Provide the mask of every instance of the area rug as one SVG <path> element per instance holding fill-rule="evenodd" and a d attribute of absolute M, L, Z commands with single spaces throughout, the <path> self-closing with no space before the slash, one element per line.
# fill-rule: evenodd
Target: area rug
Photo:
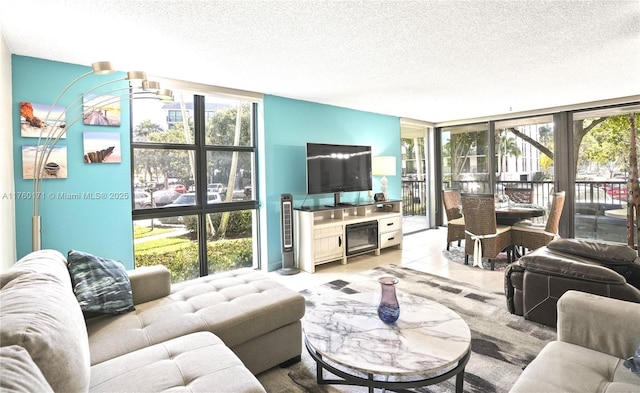
<path fill-rule="evenodd" d="M 357 274 L 347 275 L 342 279 L 300 292 L 306 299 L 307 313 L 325 298 L 332 295 L 379 291 L 378 277 L 392 275 L 400 279 L 397 291 L 435 300 L 455 311 L 466 321 L 471 331 L 471 342 L 472 354 L 465 370 L 464 391 L 473 393 L 508 392 L 523 370 L 546 344 L 556 338 L 556 329 L 525 320 L 521 317 L 510 314 L 507 310 L 504 294 L 488 292 L 478 287 L 393 265 L 388 265 Z M 315 379 L 316 367 L 303 345 L 302 361 L 286 368 L 274 368 L 257 377 L 269 393 L 319 393 L 364 392 L 367 388 L 336 385 L 319 386 Z M 423 393 L 447 393 L 455 391 L 455 378 L 442 383 L 414 390 Z"/>
<path fill-rule="evenodd" d="M 453 262 L 464 265 L 465 259 L 465 250 L 464 245 L 458 246 L 451 244 L 448 251 L 446 248 L 442 251 L 444 257 Z M 504 271 L 508 265 L 507 256 L 506 252 L 501 252 L 495 260 L 494 270 L 499 271 Z M 490 269 L 491 265 L 488 259 L 483 258 L 482 263 L 484 269 Z M 469 265 L 466 266 L 473 267 L 473 258 L 471 255 L 469 258 Z"/>

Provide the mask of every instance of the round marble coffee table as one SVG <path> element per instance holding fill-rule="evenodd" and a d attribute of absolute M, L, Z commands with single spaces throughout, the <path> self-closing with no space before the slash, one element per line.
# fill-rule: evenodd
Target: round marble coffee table
<path fill-rule="evenodd" d="M 470 355 L 470 330 L 465 321 L 449 308 L 427 299 L 404 294 L 398 294 L 401 312 L 398 321 L 393 324 L 385 324 L 377 316 L 379 294 L 365 293 L 329 298 L 304 316 L 303 328 L 306 348 L 317 364 L 317 380 L 319 384 L 336 384 L 366 386 L 372 393 L 374 388 L 390 389 L 397 392 L 403 392 L 407 389 L 435 384 L 456 376 L 456 392 L 463 393 L 464 370 Z M 326 379 L 322 370 L 326 370 L 338 378 Z"/>

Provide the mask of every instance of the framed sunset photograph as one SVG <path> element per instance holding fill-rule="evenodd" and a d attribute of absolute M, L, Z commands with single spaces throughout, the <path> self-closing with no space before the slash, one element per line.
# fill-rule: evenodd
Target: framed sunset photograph
<path fill-rule="evenodd" d="M 42 137 L 46 138 L 49 134 L 54 135 L 54 139 L 65 128 L 65 106 L 55 106 L 52 108 L 50 104 L 43 104 L 28 102 L 20 102 L 20 113 L 21 137 L 26 137 L 39 138 L 42 132 Z M 51 134 L 52 128 L 58 122 L 56 130 Z M 66 138 L 66 133 L 59 137 Z"/>
<path fill-rule="evenodd" d="M 120 126 L 121 122 L 121 115 L 120 98 L 116 96 L 105 95 L 85 94 L 83 97 L 83 109 L 84 125 L 90 125 L 113 126 Z"/>

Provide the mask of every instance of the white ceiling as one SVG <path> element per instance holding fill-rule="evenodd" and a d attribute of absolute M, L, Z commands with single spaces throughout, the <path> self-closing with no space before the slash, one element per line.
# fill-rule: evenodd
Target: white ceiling
<path fill-rule="evenodd" d="M 472 118 L 637 95 L 640 94 L 640 1 L 597 1 L 360 1 L 302 0 L 298 1 L 88 0 L 3 0 L 0 4 L 0 28 L 11 53 L 85 65 L 109 59 L 121 71 L 144 69 L 148 74 L 299 99 L 432 122 Z"/>

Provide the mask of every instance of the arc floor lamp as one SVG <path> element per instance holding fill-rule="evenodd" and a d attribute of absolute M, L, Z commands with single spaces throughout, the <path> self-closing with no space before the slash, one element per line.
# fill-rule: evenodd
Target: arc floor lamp
<path fill-rule="evenodd" d="M 113 78 L 95 86 L 74 99 L 64 112 L 55 119 L 50 119 L 51 115 L 60 99 L 79 81 L 90 75 L 108 75 L 116 73 L 110 62 L 103 61 L 92 64 L 91 70 L 80 75 L 65 86 L 52 103 L 46 116 L 41 126 L 35 153 L 33 179 L 32 250 L 36 251 L 41 249 L 42 234 L 41 221 L 42 180 L 45 173 L 55 167 L 55 163 L 48 162 L 51 153 L 58 142 L 72 127 L 75 123 L 84 118 L 84 114 L 100 107 L 114 103 L 120 100 L 129 101 L 135 99 L 156 99 L 164 101 L 173 101 L 173 91 L 166 89 L 161 89 L 158 82 L 148 80 L 145 71 L 129 71 L 124 78 Z M 92 93 L 97 97 L 92 100 L 90 106 L 82 101 L 83 96 Z M 129 82 L 127 86 L 107 89 L 125 81 Z"/>

